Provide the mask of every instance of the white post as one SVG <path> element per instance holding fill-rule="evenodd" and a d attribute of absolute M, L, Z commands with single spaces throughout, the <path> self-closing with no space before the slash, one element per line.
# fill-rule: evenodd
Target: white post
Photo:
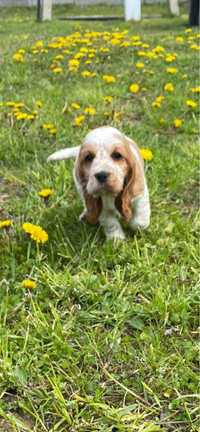
<path fill-rule="evenodd" d="M 38 10 L 37 17 L 38 15 L 38 20 L 43 21 L 47 20 L 51 20 L 52 18 L 52 0 L 38 0 Z"/>
<path fill-rule="evenodd" d="M 126 21 L 131 20 L 139 21 L 141 18 L 141 0 L 124 0 L 124 5 L 125 19 Z"/>
<path fill-rule="evenodd" d="M 180 15 L 179 8 L 178 0 L 169 0 L 169 5 L 170 11 L 172 14 L 173 15 L 178 16 Z"/>

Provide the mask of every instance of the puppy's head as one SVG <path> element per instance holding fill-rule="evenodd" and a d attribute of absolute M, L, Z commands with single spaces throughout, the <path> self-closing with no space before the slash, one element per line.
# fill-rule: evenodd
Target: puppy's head
<path fill-rule="evenodd" d="M 142 191 L 144 186 L 143 173 L 143 169 L 139 154 L 132 141 L 119 132 L 117 129 L 109 127 L 101 127 L 90 132 L 86 137 L 80 149 L 76 165 L 75 173 L 78 180 L 81 183 L 87 208 L 86 219 L 91 223 L 96 223 L 100 214 L 102 206 L 101 198 L 103 194 L 109 194 L 114 197 L 116 206 L 124 218 L 128 221 L 132 217 L 131 202 L 133 197 L 139 195 Z"/>

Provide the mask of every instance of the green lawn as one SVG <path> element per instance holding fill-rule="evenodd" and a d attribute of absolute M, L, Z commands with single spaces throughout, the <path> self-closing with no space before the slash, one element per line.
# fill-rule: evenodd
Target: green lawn
<path fill-rule="evenodd" d="M 170 18 L 165 6 L 159 7 L 145 6 L 143 15 L 163 14 L 161 19 L 145 19 L 139 24 L 120 22 L 76 22 L 60 21 L 56 17 L 74 13 L 114 13 L 113 8 L 92 7 L 79 10 L 73 7 L 56 8 L 52 23 L 35 23 L 35 10 L 21 9 L 2 9 L 0 21 L 1 44 L 0 93 L 0 251 L 1 284 L 0 289 L 0 431 L 59 432 L 176 432 L 197 432 L 199 427 L 198 398 L 198 239 L 197 232 L 199 227 L 197 174 L 198 162 L 198 35 L 196 30 L 187 29 L 186 6 L 180 18 Z M 152 206 L 152 218 L 149 230 L 134 237 L 128 230 L 126 241 L 114 244 L 106 241 L 100 228 L 78 223 L 82 205 L 75 189 L 72 177 L 72 162 L 47 164 L 45 159 L 56 149 L 79 144 L 87 131 L 104 124 L 114 125 L 135 140 L 141 148 L 151 149 L 154 159 L 145 162 Z M 41 226 L 48 234 L 48 240 L 43 244 L 32 241 L 22 228 L 24 221 Z M 42 188 L 51 188 L 54 192 L 47 202 L 37 194 Z M 27 278 L 36 283 L 34 288 L 26 288 L 22 282 Z M 103 75 L 113 76 L 115 80 L 111 84 L 104 82 Z M 138 84 L 136 94 L 130 91 L 130 84 Z M 94 108 L 93 115 L 84 112 L 87 107 Z M 116 14 L 122 14 L 121 8 L 116 8 Z M 104 96 L 113 96 L 107 102 Z M 3 226 L 6 219 L 10 227 Z"/>

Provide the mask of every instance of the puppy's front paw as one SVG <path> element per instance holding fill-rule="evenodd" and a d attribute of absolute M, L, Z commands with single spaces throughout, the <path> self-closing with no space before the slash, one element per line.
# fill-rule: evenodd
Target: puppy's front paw
<path fill-rule="evenodd" d="M 115 231 L 111 233 L 106 233 L 106 240 L 111 240 L 115 242 L 125 240 L 125 235 L 123 231 Z"/>

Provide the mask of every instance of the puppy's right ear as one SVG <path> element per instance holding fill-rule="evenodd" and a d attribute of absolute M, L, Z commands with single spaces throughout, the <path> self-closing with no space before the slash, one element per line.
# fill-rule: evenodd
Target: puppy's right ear
<path fill-rule="evenodd" d="M 68 159 L 72 158 L 76 158 L 78 155 L 80 150 L 80 146 L 75 146 L 77 147 L 67 148 L 63 149 L 55 152 L 52 154 L 47 158 L 47 162 L 51 161 L 60 160 Z"/>

